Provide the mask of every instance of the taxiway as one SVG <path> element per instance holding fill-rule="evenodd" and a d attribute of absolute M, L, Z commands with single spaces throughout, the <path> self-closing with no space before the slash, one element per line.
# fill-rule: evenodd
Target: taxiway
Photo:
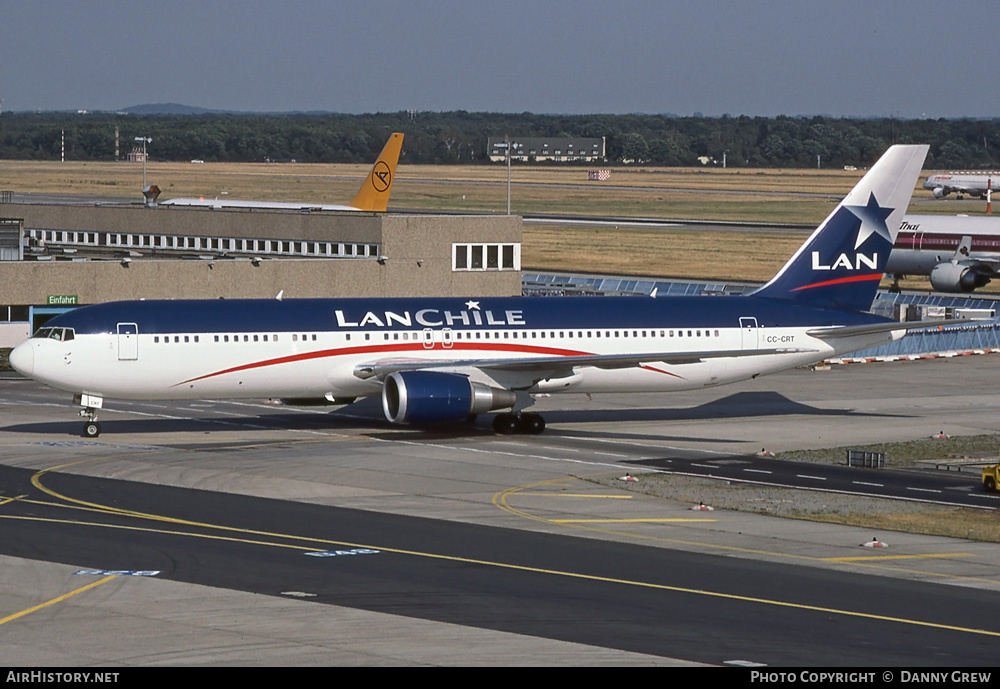
<path fill-rule="evenodd" d="M 22 665 L 284 664 L 407 665 L 763 663 L 769 665 L 991 665 L 1000 627 L 1000 553 L 994 544 L 894 533 L 892 549 L 878 554 L 858 547 L 872 535 L 867 530 L 732 512 L 694 513 L 684 504 L 618 490 L 593 480 L 637 472 L 658 460 L 708 461 L 774 450 L 914 439 L 943 429 L 953 436 L 1000 431 L 996 354 L 926 361 L 840 366 L 824 371 L 798 370 L 716 390 L 672 395 L 553 396 L 539 401 L 550 428 L 538 437 L 494 437 L 485 418 L 474 427 L 433 433 L 386 426 L 372 402 L 332 412 L 250 402 L 108 403 L 99 440 L 83 440 L 68 396 L 13 377 L 0 380 L 0 565 L 0 663 Z"/>

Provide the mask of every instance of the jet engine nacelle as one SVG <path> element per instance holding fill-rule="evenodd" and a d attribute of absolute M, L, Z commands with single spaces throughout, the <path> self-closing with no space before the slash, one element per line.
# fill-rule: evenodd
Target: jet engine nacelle
<path fill-rule="evenodd" d="M 935 198 L 942 198 L 949 193 L 945 188 L 941 187 L 935 187 L 932 192 Z"/>
<path fill-rule="evenodd" d="M 971 292 L 980 287 L 984 286 L 990 282 L 992 275 L 989 269 L 977 264 L 967 264 L 947 262 L 935 265 L 932 269 L 930 275 L 931 284 L 935 290 L 946 292 Z"/>
<path fill-rule="evenodd" d="M 410 423 L 422 424 L 459 421 L 476 414 L 511 407 L 515 404 L 515 394 L 511 391 L 494 388 L 471 381 L 466 375 L 433 371 L 399 371 L 390 374 L 384 381 L 382 393 L 383 412 L 388 421 L 399 424 Z"/>

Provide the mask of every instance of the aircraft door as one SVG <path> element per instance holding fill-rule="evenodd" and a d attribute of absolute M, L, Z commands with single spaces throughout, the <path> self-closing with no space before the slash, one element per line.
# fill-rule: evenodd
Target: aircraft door
<path fill-rule="evenodd" d="M 740 317 L 741 339 L 741 348 L 744 350 L 758 349 L 758 325 L 756 317 Z"/>
<path fill-rule="evenodd" d="M 117 323 L 118 347 L 118 360 L 138 360 L 138 332 L 136 323 Z"/>
<path fill-rule="evenodd" d="M 423 348 L 428 349 L 432 349 L 434 346 L 434 334 L 433 330 L 429 328 L 425 328 L 422 333 Z"/>

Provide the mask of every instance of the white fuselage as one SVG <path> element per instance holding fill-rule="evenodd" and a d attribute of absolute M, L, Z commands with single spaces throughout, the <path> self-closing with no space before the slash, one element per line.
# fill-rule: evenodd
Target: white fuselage
<path fill-rule="evenodd" d="M 365 397 L 380 394 L 380 381 L 355 375 L 356 368 L 377 361 L 470 361 L 576 354 L 703 352 L 791 349 L 797 352 L 713 358 L 682 364 L 657 364 L 655 357 L 637 368 L 599 368 L 588 365 L 542 373 L 484 369 L 464 364 L 442 369 L 463 373 L 477 382 L 529 392 L 604 392 L 685 390 L 728 383 L 815 362 L 847 352 L 893 340 L 892 332 L 830 340 L 806 336 L 804 327 L 765 328 L 749 326 L 724 328 L 614 328 L 534 329 L 515 327 L 490 329 L 432 328 L 386 331 L 378 328 L 337 331 L 143 334 L 129 333 L 76 334 L 71 340 L 34 337 L 23 345 L 15 359 L 21 369 L 30 356 L 30 376 L 55 388 L 107 398 L 138 399 Z"/>

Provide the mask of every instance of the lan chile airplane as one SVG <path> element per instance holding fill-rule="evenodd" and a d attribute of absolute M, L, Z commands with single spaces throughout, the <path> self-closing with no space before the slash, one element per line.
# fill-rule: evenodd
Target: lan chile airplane
<path fill-rule="evenodd" d="M 361 397 L 381 396 L 384 415 L 392 423 L 427 424 L 462 421 L 484 412 L 500 411 L 492 425 L 498 433 L 540 433 L 546 424 L 539 414 L 527 412 L 535 393 L 677 391 L 725 384 L 812 363 L 896 339 L 910 326 L 864 312 L 870 307 L 928 147 L 896 145 L 886 153 L 769 282 L 746 296 L 666 297 L 566 297 L 128 301 L 85 306 L 55 317 L 9 355 L 14 369 L 38 381 L 75 394 L 85 417 L 84 436 L 100 434 L 97 416 L 105 398 L 148 400 L 179 399 L 283 398 L 291 402 L 344 404 Z"/>

